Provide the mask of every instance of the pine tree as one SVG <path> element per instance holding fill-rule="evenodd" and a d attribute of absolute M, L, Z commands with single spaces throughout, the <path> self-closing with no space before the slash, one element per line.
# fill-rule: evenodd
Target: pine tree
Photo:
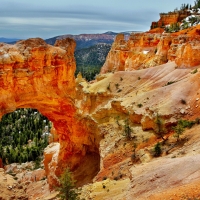
<path fill-rule="evenodd" d="M 185 130 L 182 124 L 181 125 L 181 121 L 178 121 L 178 122 L 177 126 L 172 129 L 175 131 L 174 137 L 178 138 L 177 139 L 177 143 L 178 142 L 181 134 L 183 134 L 184 130 Z"/>
<path fill-rule="evenodd" d="M 162 152 L 161 145 L 159 142 L 154 146 L 154 156 L 156 157 L 160 156 Z"/>
<path fill-rule="evenodd" d="M 78 200 L 79 198 L 77 193 L 75 189 L 74 190 L 75 186 L 75 181 L 72 177 L 72 174 L 70 170 L 68 169 L 70 168 L 66 168 L 66 170 L 61 175 L 59 179 L 60 186 L 55 189 L 60 192 L 59 193 L 58 197 L 59 196 L 62 200 Z"/>
<path fill-rule="evenodd" d="M 160 137 L 164 140 L 162 141 L 165 141 L 164 134 L 166 133 L 166 129 L 165 129 L 163 120 L 161 118 L 158 113 L 157 113 L 155 121 L 156 126 L 155 129 L 156 127 L 155 131 L 157 135 L 162 136 Z"/>

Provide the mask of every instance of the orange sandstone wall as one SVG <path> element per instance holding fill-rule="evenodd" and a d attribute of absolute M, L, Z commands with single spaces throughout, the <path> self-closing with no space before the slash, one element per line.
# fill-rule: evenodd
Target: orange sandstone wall
<path fill-rule="evenodd" d="M 191 15 L 191 13 L 190 12 L 186 10 L 182 10 L 182 11 L 171 12 L 165 13 L 160 13 L 160 17 L 159 21 L 155 22 L 152 22 L 151 27 L 151 29 L 158 27 L 161 27 L 172 24 L 179 23 L 185 18 Z"/>
<path fill-rule="evenodd" d="M 124 41 L 124 37 L 122 34 L 117 36 L 108 55 L 105 63 L 101 70 L 101 73 L 105 73 L 111 71 L 111 72 L 116 71 L 129 71 L 142 68 L 146 68 L 152 66 L 152 62 L 154 63 L 153 65 L 158 65 L 164 63 L 159 58 L 157 59 L 151 60 L 154 55 L 155 57 L 157 49 L 157 45 L 159 42 L 161 37 L 161 33 L 152 34 L 154 33 L 138 33 L 136 34 L 132 33 L 128 41 Z"/>
<path fill-rule="evenodd" d="M 200 57 L 198 56 L 200 52 L 200 45 L 199 26 L 176 33 L 156 33 L 148 32 L 135 34 L 133 33 L 130 37 L 128 41 L 125 41 L 122 34 L 118 35 L 115 40 L 103 66 L 101 70 L 101 74 L 109 72 L 122 71 L 130 71 L 138 69 L 142 69 L 152 67 L 166 63 L 169 61 L 175 61 L 178 67 L 192 67 L 196 66 L 200 64 Z"/>
<path fill-rule="evenodd" d="M 81 117 L 76 115 L 75 98 L 75 81 L 74 74 L 76 66 L 74 57 L 75 41 L 71 39 L 66 39 L 56 42 L 55 46 L 48 45 L 40 38 L 18 41 L 15 45 L 11 45 L 0 43 L 0 118 L 6 113 L 15 111 L 18 108 L 33 108 L 37 109 L 45 116 L 52 121 L 60 142 L 60 149 L 58 157 L 58 164 L 55 168 L 56 175 L 57 174 L 61 173 L 63 168 L 69 165 L 71 169 L 75 169 L 80 165 L 81 161 L 86 155 L 95 152 L 99 153 L 97 145 L 98 141 L 94 141 L 93 136 L 89 137 L 92 131 L 87 127 L 87 123 Z M 54 184 L 53 182 L 49 184 Z"/>

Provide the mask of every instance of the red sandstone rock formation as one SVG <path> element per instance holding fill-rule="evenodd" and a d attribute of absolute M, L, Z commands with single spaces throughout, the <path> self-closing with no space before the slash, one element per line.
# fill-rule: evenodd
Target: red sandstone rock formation
<path fill-rule="evenodd" d="M 165 13 L 160 13 L 160 18 L 158 22 L 152 22 L 151 27 L 151 29 L 159 27 L 163 27 L 167 25 L 178 23 L 180 23 L 182 20 L 191 15 L 190 11 L 186 10 L 180 10 L 182 11 L 177 11 Z"/>
<path fill-rule="evenodd" d="M 117 36 L 108 55 L 105 63 L 101 70 L 101 73 L 120 71 L 131 71 L 137 69 L 142 69 L 152 67 L 166 63 L 169 61 L 173 61 L 175 60 L 178 67 L 191 67 L 196 66 L 200 64 L 199 54 L 200 52 L 199 48 L 200 44 L 200 39 L 198 31 L 200 26 L 196 26 L 196 27 L 176 33 L 171 34 L 169 33 L 154 33 L 150 32 L 133 34 L 130 37 L 128 41 L 125 41 L 122 34 Z"/>
<path fill-rule="evenodd" d="M 63 168 L 68 165 L 75 170 L 80 165 L 81 161 L 86 155 L 94 152 L 98 152 L 97 146 L 97 141 L 91 140 L 93 137 L 92 130 L 88 129 L 87 125 L 82 118 L 76 115 L 76 109 L 74 104 L 75 90 L 75 80 L 74 76 L 75 68 L 75 62 L 74 55 L 75 43 L 73 39 L 66 39 L 56 42 L 55 46 L 47 45 L 41 38 L 18 41 L 15 45 L 10 45 L 2 43 L 0 45 L 0 117 L 6 113 L 11 112 L 18 108 L 35 108 L 37 109 L 50 120 L 52 121 L 60 142 L 60 151 L 58 161 L 58 167 L 55 169 L 57 174 L 61 173 Z"/>
<path fill-rule="evenodd" d="M 156 34 L 148 33 L 139 33 L 135 34 L 133 33 L 130 37 L 128 41 L 124 41 L 123 34 L 117 36 L 108 55 L 105 63 L 101 70 L 101 73 L 118 71 L 129 71 L 142 68 L 146 68 L 151 66 L 155 66 L 166 62 L 166 60 L 161 57 L 159 56 L 161 55 L 156 54 L 157 50 L 157 46 L 160 40 L 161 36 L 161 34 L 157 33 Z"/>

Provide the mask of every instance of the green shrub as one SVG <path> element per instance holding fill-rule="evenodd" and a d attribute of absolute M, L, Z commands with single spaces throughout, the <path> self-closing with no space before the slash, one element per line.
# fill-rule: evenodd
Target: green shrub
<path fill-rule="evenodd" d="M 130 127 L 129 122 L 128 120 L 125 120 L 124 131 L 124 136 L 128 139 L 126 140 L 131 140 L 131 133 L 132 131 Z"/>
<path fill-rule="evenodd" d="M 41 166 L 41 158 L 39 157 L 38 156 L 34 162 L 34 170 L 37 169 L 39 169 Z"/>
<path fill-rule="evenodd" d="M 174 32 L 178 32 L 180 30 L 180 26 L 179 23 L 174 23 L 170 24 L 170 26 L 166 26 L 165 29 L 166 32 L 170 33 Z"/>
<path fill-rule="evenodd" d="M 154 151 L 153 149 L 154 153 L 154 157 L 159 157 L 162 153 L 161 144 L 158 142 L 154 147 Z"/>
<path fill-rule="evenodd" d="M 191 74 L 194 74 L 198 72 L 198 70 L 196 69 L 192 71 Z"/>
<path fill-rule="evenodd" d="M 199 122 L 199 121 L 198 117 L 195 121 L 181 120 L 183 119 L 178 120 L 178 122 L 176 126 L 172 128 L 175 132 L 174 137 L 178 138 L 177 139 L 178 142 L 181 134 L 182 135 L 185 129 L 186 128 L 190 128 L 196 124 L 200 123 Z"/>
<path fill-rule="evenodd" d="M 178 125 L 180 125 L 184 128 L 191 128 L 194 124 L 195 126 L 195 121 L 182 120 L 182 119 L 178 121 Z"/>
<path fill-rule="evenodd" d="M 140 109 L 143 105 L 140 103 L 136 105 L 139 107 Z"/>
<path fill-rule="evenodd" d="M 178 142 L 180 137 L 180 136 L 184 131 L 184 129 L 182 125 L 180 124 L 176 124 L 178 125 L 173 128 L 173 129 L 175 132 L 174 137 L 178 138 L 177 139 Z"/>

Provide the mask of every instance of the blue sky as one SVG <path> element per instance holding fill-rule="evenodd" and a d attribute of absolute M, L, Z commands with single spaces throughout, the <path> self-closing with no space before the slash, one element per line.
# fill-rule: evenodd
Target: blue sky
<path fill-rule="evenodd" d="M 152 21 L 159 21 L 159 12 L 165 12 L 172 11 L 176 8 L 180 8 L 181 4 L 185 3 L 194 4 L 194 0 L 118 0 L 62 0 L 6 0 L 1 0 L 0 11 L 0 37 L 15 38 L 20 38 L 24 39 L 32 37 L 40 37 L 45 39 L 59 35 L 68 34 L 95 33 L 102 33 L 108 31 L 120 32 L 127 31 L 148 31 Z"/>

